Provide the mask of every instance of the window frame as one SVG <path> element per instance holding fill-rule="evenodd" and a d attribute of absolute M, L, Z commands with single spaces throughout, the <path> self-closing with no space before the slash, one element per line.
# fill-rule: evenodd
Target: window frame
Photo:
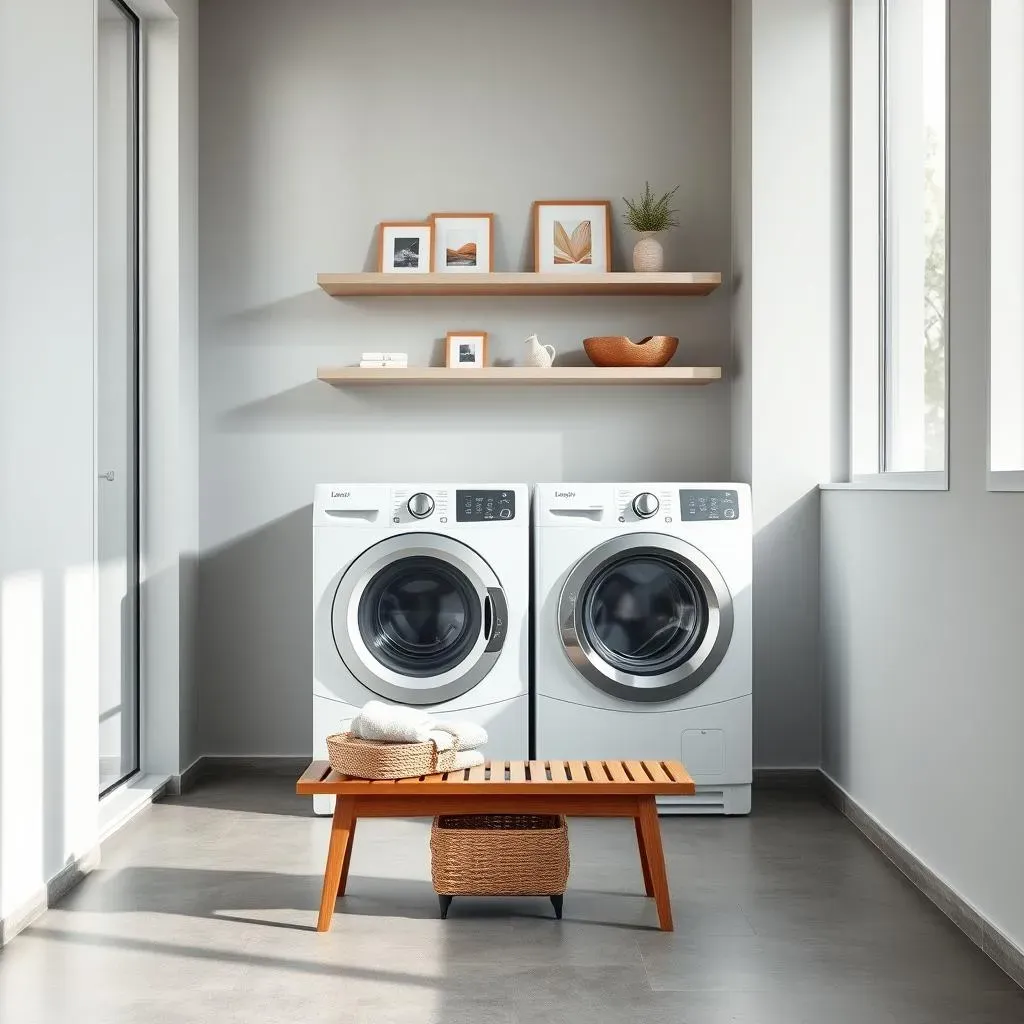
<path fill-rule="evenodd" d="M 986 490 L 990 492 L 1024 492 L 1024 465 L 1017 469 L 993 469 L 993 363 L 995 331 L 993 314 L 996 307 L 995 294 L 999 283 L 993 272 L 990 277 L 989 318 L 989 330 L 985 364 L 986 388 Z M 997 259 L 997 225 L 1005 222 L 996 215 L 996 132 L 992 129 L 990 141 L 989 209 L 990 221 L 990 254 L 994 266 Z M 990 29 L 991 36 L 990 57 L 990 111 L 998 92 L 1002 92 L 997 83 L 996 41 L 1003 37 L 1005 26 L 996 14 L 1002 5 L 993 1 Z M 1020 382 L 1020 398 L 1024 402 L 1024 378 Z M 1024 347 L 1024 335 L 1018 341 Z M 1024 97 L 1022 97 L 1022 111 L 1024 111 Z M 1019 131 L 1024 132 L 1024 127 L 1018 127 Z"/>
<path fill-rule="evenodd" d="M 950 383 L 949 191 L 950 146 L 949 141 L 949 0 L 945 4 L 945 53 L 944 114 L 947 133 L 943 156 L 945 164 L 945 305 L 946 327 L 944 368 L 945 410 L 943 429 L 943 468 L 939 470 L 897 471 L 886 469 L 892 400 L 889 367 L 892 353 L 891 274 L 889 217 L 891 180 L 888 171 L 888 38 L 886 13 L 889 0 L 853 0 L 851 7 L 850 122 L 850 363 L 849 481 L 824 485 L 826 489 L 941 490 L 949 489 Z"/>

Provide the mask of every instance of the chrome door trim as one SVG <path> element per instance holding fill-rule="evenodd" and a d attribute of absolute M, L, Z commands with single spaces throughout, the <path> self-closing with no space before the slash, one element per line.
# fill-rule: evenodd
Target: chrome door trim
<path fill-rule="evenodd" d="M 660 702 L 680 697 L 693 690 L 708 678 L 722 661 L 730 643 L 733 629 L 733 601 L 725 579 L 712 561 L 697 548 L 678 538 L 665 534 L 639 533 L 616 537 L 598 545 L 581 558 L 570 571 L 563 585 L 558 602 L 558 630 L 563 649 L 575 668 L 590 682 L 609 695 L 631 702 Z M 644 553 L 670 557 L 680 562 L 693 574 L 700 585 L 708 606 L 708 625 L 702 642 L 685 663 L 672 671 L 655 675 L 634 675 L 617 669 L 602 658 L 589 642 L 584 628 L 581 598 L 594 576 L 609 562 L 627 554 L 638 555 Z"/>
<path fill-rule="evenodd" d="M 331 611 L 332 631 L 336 648 L 344 664 L 356 679 L 374 693 L 391 700 L 418 705 L 432 705 L 456 698 L 472 689 L 487 675 L 501 654 L 504 637 L 495 645 L 494 629 L 487 635 L 485 609 L 496 599 L 491 592 L 498 592 L 504 605 L 504 595 L 500 582 L 490 565 L 472 549 L 451 537 L 417 531 L 388 537 L 362 552 L 343 573 L 336 589 Z M 371 579 L 387 565 L 415 556 L 433 557 L 463 572 L 480 601 L 481 629 L 473 647 L 456 667 L 435 677 L 413 677 L 392 670 L 376 659 L 362 637 L 358 621 L 358 611 L 361 597 Z"/>

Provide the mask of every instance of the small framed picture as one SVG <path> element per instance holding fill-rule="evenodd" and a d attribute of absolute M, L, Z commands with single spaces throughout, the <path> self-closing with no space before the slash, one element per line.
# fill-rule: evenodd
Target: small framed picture
<path fill-rule="evenodd" d="M 535 272 L 601 273 L 611 271 L 611 257 L 610 202 L 599 200 L 564 200 L 560 201 L 538 201 L 533 204 L 533 219 L 535 246 Z"/>
<path fill-rule="evenodd" d="M 446 336 L 446 366 L 450 368 L 478 369 L 487 366 L 487 356 L 488 336 L 487 332 L 469 331 L 459 331 L 457 332 L 448 332 Z"/>
<path fill-rule="evenodd" d="M 438 272 L 463 273 L 490 273 L 492 268 L 493 213 L 435 213 L 430 216 L 434 229 L 434 269 Z"/>
<path fill-rule="evenodd" d="M 432 270 L 433 248 L 433 225 L 428 221 L 414 222 L 382 222 L 379 226 L 379 271 L 383 273 L 396 273 L 405 274 L 428 273 Z"/>

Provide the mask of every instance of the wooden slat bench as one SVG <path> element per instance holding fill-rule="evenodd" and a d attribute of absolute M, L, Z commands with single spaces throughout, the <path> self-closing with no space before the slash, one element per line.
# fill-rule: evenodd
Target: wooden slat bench
<path fill-rule="evenodd" d="M 444 814 L 559 814 L 568 816 L 633 818 L 646 894 L 655 898 L 661 929 L 673 930 L 669 889 L 655 800 L 658 795 L 694 795 L 695 785 L 681 763 L 674 761 L 533 761 L 494 762 L 462 771 L 399 780 L 371 781 L 336 774 L 326 761 L 313 761 L 297 782 L 298 795 L 335 795 L 336 801 L 317 928 L 320 932 L 329 930 L 337 897 L 344 896 L 357 820 L 361 817 L 431 817 Z"/>

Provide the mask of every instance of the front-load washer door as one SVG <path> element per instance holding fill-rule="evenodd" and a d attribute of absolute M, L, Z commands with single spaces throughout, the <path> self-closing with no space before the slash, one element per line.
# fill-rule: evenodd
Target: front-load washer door
<path fill-rule="evenodd" d="M 571 570 L 563 587 L 558 605 L 559 631 L 566 654 L 581 674 L 601 690 L 620 699 L 636 702 L 657 702 L 677 698 L 695 689 L 717 668 L 729 647 L 733 623 L 732 597 L 719 570 L 700 550 L 675 537 L 658 534 L 639 534 L 614 538 L 589 551 Z"/>
<path fill-rule="evenodd" d="M 342 575 L 333 600 L 332 625 L 337 652 L 353 675 L 371 691 L 390 700 L 419 705 L 438 704 L 468 692 L 487 675 L 501 653 L 507 630 L 507 602 L 499 581 L 487 562 L 468 546 L 451 538 L 426 532 L 389 537 L 363 552 Z"/>

